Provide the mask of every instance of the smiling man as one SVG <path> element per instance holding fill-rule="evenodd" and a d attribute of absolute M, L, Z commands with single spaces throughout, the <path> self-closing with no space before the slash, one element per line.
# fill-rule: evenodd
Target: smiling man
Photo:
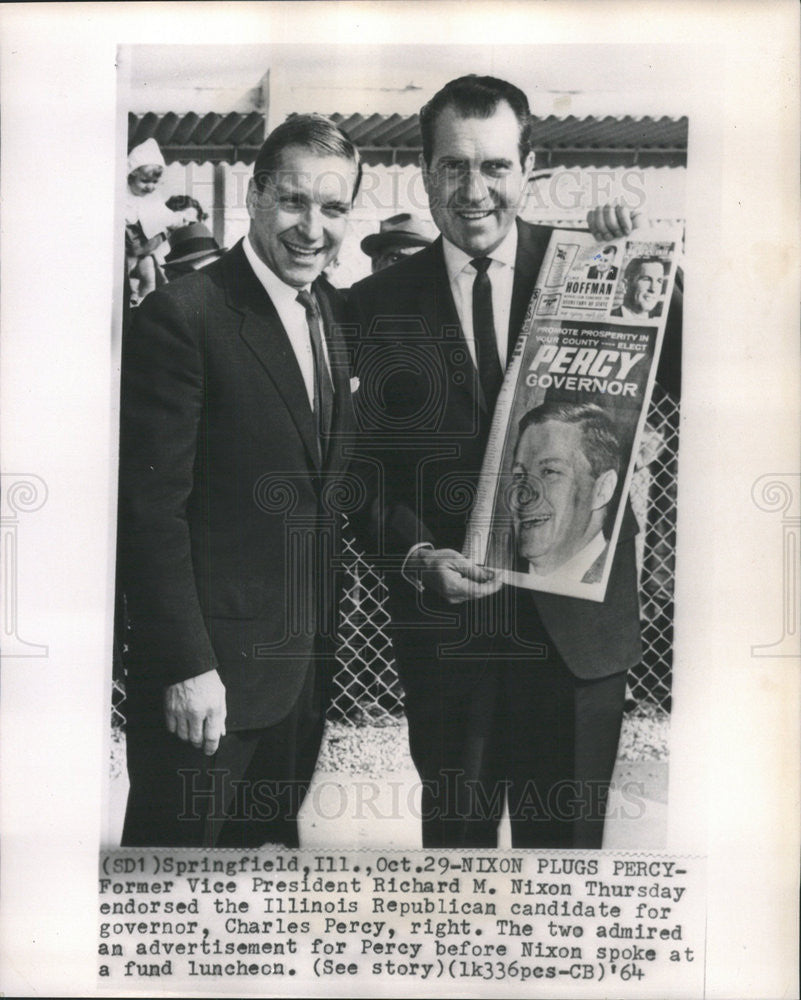
<path fill-rule="evenodd" d="M 604 248 L 600 253 L 595 255 L 595 263 L 588 268 L 587 277 L 590 280 L 605 280 L 610 281 L 615 279 L 618 273 L 618 269 L 614 264 L 617 249 L 613 244 Z"/>
<path fill-rule="evenodd" d="M 442 236 L 418 253 L 354 285 L 348 301 L 356 337 L 355 366 L 361 381 L 358 416 L 382 476 L 383 495 L 378 520 L 389 592 L 395 660 L 404 686 L 412 757 L 422 779 L 422 835 L 424 847 L 495 846 L 503 805 L 507 801 L 515 847 L 600 847 L 605 807 L 622 719 L 627 668 L 638 663 L 641 653 L 633 516 L 624 519 L 603 603 L 502 586 L 498 575 L 461 555 L 497 397 L 553 230 L 528 224 L 518 217 L 534 163 L 531 116 L 526 95 L 509 82 L 492 77 L 466 76 L 449 82 L 421 109 L 422 169 L 430 210 Z M 604 246 L 633 229 L 628 210 L 608 206 L 591 212 L 591 227 Z M 666 336 L 662 377 L 677 383 L 677 329 L 680 318 Z"/>
<path fill-rule="evenodd" d="M 520 115 L 522 108 L 500 100 L 493 115 L 491 129 L 486 128 L 486 119 L 463 115 L 454 105 L 446 105 L 436 118 L 436 138 L 426 154 L 424 141 L 423 179 L 434 219 L 448 243 L 472 258 L 493 253 L 511 233 L 534 161 L 534 155 L 520 146 Z"/>
<path fill-rule="evenodd" d="M 608 507 L 617 487 L 620 461 L 618 440 L 611 420 L 601 408 L 592 404 L 546 403 L 526 413 L 520 421 L 512 471 L 513 489 L 513 515 L 517 555 L 527 564 L 528 571 L 541 578 L 558 576 L 563 580 L 591 583 L 600 580 L 607 551 L 607 543 L 603 531 Z"/>
<path fill-rule="evenodd" d="M 625 269 L 623 278 L 625 290 L 622 304 L 611 312 L 611 316 L 641 319 L 658 317 L 661 313 L 661 298 L 664 288 L 664 282 L 666 275 L 666 263 L 658 257 L 636 257 L 629 262 Z"/>
<path fill-rule="evenodd" d="M 127 745 L 130 791 L 122 843 L 137 846 L 256 846 L 269 841 L 298 845 L 296 815 L 315 766 L 324 720 L 335 595 L 324 554 L 331 549 L 337 515 L 326 507 L 327 488 L 344 474 L 345 463 L 337 443 L 353 424 L 349 376 L 337 327 L 343 304 L 321 273 L 340 248 L 360 176 L 359 156 L 347 137 L 325 118 L 299 114 L 275 129 L 258 153 L 247 195 L 250 233 L 220 259 L 148 296 L 124 342 L 121 399 L 118 576 L 130 622 L 127 637 Z"/>

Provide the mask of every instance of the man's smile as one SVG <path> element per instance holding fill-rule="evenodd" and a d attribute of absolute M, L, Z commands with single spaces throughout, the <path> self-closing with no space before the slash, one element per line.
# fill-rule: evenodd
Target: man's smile
<path fill-rule="evenodd" d="M 520 524 L 521 529 L 530 529 L 538 527 L 550 520 L 551 516 L 550 514 L 542 514 L 521 519 Z"/>
<path fill-rule="evenodd" d="M 308 247 L 293 243 L 287 240 L 283 240 L 284 247 L 292 254 L 304 259 L 311 260 L 326 249 L 323 247 Z"/>
<path fill-rule="evenodd" d="M 495 208 L 490 208 L 488 209 L 456 209 L 455 212 L 459 217 L 468 221 L 479 221 L 494 214 Z"/>

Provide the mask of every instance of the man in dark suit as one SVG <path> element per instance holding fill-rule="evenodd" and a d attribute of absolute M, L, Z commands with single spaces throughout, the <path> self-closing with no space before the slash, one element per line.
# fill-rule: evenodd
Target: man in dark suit
<path fill-rule="evenodd" d="M 616 279 L 618 274 L 618 269 L 613 263 L 618 249 L 613 245 L 609 245 L 604 248 L 600 254 L 596 255 L 596 263 L 589 267 L 587 274 L 588 280 L 601 280 L 612 281 Z"/>
<path fill-rule="evenodd" d="M 319 275 L 340 247 L 360 177 L 359 156 L 347 137 L 326 119 L 307 115 L 290 118 L 268 137 L 257 157 L 247 195 L 250 234 L 217 261 L 147 297 L 124 344 L 121 395 L 118 574 L 129 616 L 127 667 L 127 745 L 130 791 L 122 843 L 143 846 L 255 846 L 270 841 L 298 843 L 296 816 L 315 765 L 323 728 L 335 596 L 330 559 L 337 533 L 336 485 L 342 483 L 346 465 L 338 441 L 354 426 L 349 374 L 338 330 L 342 305 L 335 290 Z"/>
<path fill-rule="evenodd" d="M 622 304 L 611 311 L 611 317 L 624 317 L 632 319 L 643 319 L 660 317 L 662 308 L 661 297 L 663 293 L 666 274 L 666 262 L 658 257 L 634 257 L 627 265 L 623 275 L 624 293 Z"/>
<path fill-rule="evenodd" d="M 525 224 L 516 218 L 533 164 L 527 98 L 517 87 L 490 77 L 465 77 L 447 84 L 421 111 L 424 184 L 441 238 L 417 254 L 356 284 L 348 297 L 355 338 L 355 364 L 361 380 L 359 421 L 383 476 L 378 554 L 387 567 L 395 656 L 405 690 L 411 752 L 423 782 L 423 846 L 494 846 L 504 800 L 507 796 L 515 846 L 600 847 L 605 807 L 621 724 L 627 669 L 639 661 L 641 649 L 634 544 L 636 522 L 630 512 L 622 527 L 604 603 L 502 586 L 489 570 L 460 555 L 496 398 L 551 234 L 550 228 Z M 628 211 L 608 206 L 592 217 L 595 234 L 606 242 L 631 231 Z M 667 351 L 665 366 L 678 373 L 677 355 Z"/>

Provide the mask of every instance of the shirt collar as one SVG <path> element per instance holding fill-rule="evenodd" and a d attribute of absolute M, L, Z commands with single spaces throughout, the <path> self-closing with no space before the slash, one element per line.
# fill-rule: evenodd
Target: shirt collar
<path fill-rule="evenodd" d="M 621 314 L 623 317 L 636 319 L 642 321 L 649 319 L 649 313 L 638 313 L 621 303 Z"/>
<path fill-rule="evenodd" d="M 282 281 L 258 256 L 250 240 L 250 235 L 246 235 L 243 242 L 243 250 L 256 276 L 275 306 L 286 304 L 298 305 L 297 296 L 302 289 L 291 286 Z M 307 285 L 302 288 L 308 291 L 312 286 Z"/>
<path fill-rule="evenodd" d="M 565 562 L 548 574 L 539 574 L 530 566 L 530 573 L 540 578 L 562 578 L 568 581 L 581 582 L 584 576 L 600 556 L 607 544 L 603 533 L 600 529 L 595 536 L 581 549 Z"/>
<path fill-rule="evenodd" d="M 443 236 L 443 250 L 446 268 L 449 280 L 454 281 L 459 274 L 467 268 L 475 257 L 467 254 Z M 488 255 L 493 261 L 497 261 L 514 269 L 518 240 L 518 229 L 516 224 L 511 226 L 509 231 L 501 243 Z"/>

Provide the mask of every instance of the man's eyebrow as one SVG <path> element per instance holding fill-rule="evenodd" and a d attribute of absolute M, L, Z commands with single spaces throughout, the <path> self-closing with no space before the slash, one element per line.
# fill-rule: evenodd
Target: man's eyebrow
<path fill-rule="evenodd" d="M 281 196 L 286 196 L 307 197 L 303 188 L 293 180 L 285 179 L 280 179 L 272 184 Z"/>

